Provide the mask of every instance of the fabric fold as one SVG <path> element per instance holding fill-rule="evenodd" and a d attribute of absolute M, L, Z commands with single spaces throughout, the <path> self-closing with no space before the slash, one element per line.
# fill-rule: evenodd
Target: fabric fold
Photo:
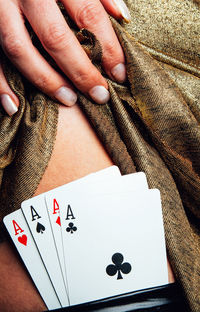
<path fill-rule="evenodd" d="M 200 312 L 200 262 L 199 258 L 200 250 L 200 195 L 200 123 L 200 79 L 196 73 L 200 70 L 196 52 L 196 41 L 199 37 L 193 32 L 183 32 L 187 42 L 187 46 L 192 46 L 193 50 L 184 54 L 182 47 L 176 61 L 174 43 L 176 38 L 173 37 L 170 56 L 170 46 L 165 47 L 163 43 L 166 39 L 152 29 L 150 23 L 155 13 L 162 1 L 156 0 L 153 5 L 152 0 L 145 1 L 150 11 L 144 8 L 144 0 L 136 0 L 138 13 L 134 11 L 136 4 L 128 0 L 129 7 L 134 18 L 130 25 L 121 25 L 111 18 L 114 28 L 125 53 L 128 79 L 123 85 L 114 82 L 107 78 L 111 95 L 111 101 L 105 105 L 97 105 L 83 95 L 79 93 L 79 103 L 115 164 L 119 166 L 122 174 L 138 171 L 145 171 L 150 188 L 158 188 L 161 192 L 165 232 L 168 256 L 176 277 L 183 291 L 191 312 Z M 20 99 L 20 108 L 17 114 L 12 117 L 7 117 L 4 111 L 0 107 L 0 218 L 14 210 L 20 208 L 20 203 L 34 194 L 51 156 L 56 135 L 58 108 L 58 104 L 43 94 L 26 81 L 6 59 L 2 56 L 5 75 L 11 87 Z M 101 65 L 101 48 L 93 35 L 83 30 L 76 35 L 96 66 L 105 75 L 104 71 Z M 171 10 L 176 7 L 181 17 L 181 10 L 186 21 L 186 3 L 195 17 L 199 15 L 199 6 L 190 1 L 171 0 L 166 3 L 167 7 L 171 5 Z M 172 11 L 167 15 L 163 6 L 163 22 L 171 34 L 175 24 Z M 141 24 L 142 17 L 152 33 L 152 37 L 148 38 L 143 30 L 140 35 L 136 27 Z M 47 56 L 38 42 L 35 35 L 31 32 L 31 38 L 40 51 L 50 63 L 56 66 L 52 60 Z M 166 31 L 160 23 L 161 34 Z M 180 67 L 180 62 L 188 65 Z M 179 47 L 182 43 L 177 39 Z M 169 56 L 166 62 L 166 52 Z M 189 34 L 194 34 L 192 39 Z M 61 10 L 65 14 L 62 5 Z M 182 29 L 178 29 L 179 35 Z M 163 51 L 157 48 L 163 47 Z M 196 71 L 191 70 L 196 67 Z"/>

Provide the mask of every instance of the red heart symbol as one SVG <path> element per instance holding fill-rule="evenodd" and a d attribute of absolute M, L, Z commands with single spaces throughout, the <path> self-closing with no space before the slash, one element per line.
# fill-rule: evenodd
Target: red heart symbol
<path fill-rule="evenodd" d="M 58 217 L 56 221 L 57 224 L 61 226 L 60 217 Z"/>
<path fill-rule="evenodd" d="M 25 234 L 23 235 L 22 236 L 18 237 L 18 241 L 26 246 L 27 244 L 27 236 Z"/>

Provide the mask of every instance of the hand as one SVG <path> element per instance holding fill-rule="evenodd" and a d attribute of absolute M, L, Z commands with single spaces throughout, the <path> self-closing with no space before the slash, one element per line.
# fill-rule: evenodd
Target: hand
<path fill-rule="evenodd" d="M 45 93 L 64 104 L 68 106 L 75 104 L 77 97 L 72 85 L 100 104 L 106 103 L 109 98 L 108 86 L 106 81 L 90 60 L 66 22 L 57 5 L 55 0 L 0 0 L 0 10 L 1 14 L 0 25 L 0 43 L 6 55 L 28 80 Z M 109 18 L 105 10 L 116 18 L 123 18 L 128 21 L 130 17 L 129 11 L 122 0 L 81 0 L 61 0 L 67 12 L 75 22 L 79 28 L 85 28 L 94 33 L 102 45 L 103 53 L 102 64 L 108 76 L 117 81 L 122 82 L 126 79 L 125 62 L 124 54 L 110 22 Z M 19 102 L 16 97 L 10 89 L 3 74 L 2 70 L 0 70 L 0 98 L 5 110 L 11 115 L 16 112 Z M 49 65 L 32 43 L 24 23 L 24 17 L 28 20 L 43 46 L 64 73 L 64 77 Z"/>

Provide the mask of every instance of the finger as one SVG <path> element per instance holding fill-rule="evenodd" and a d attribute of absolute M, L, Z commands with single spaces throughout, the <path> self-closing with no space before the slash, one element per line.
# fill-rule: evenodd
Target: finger
<path fill-rule="evenodd" d="M 0 101 L 2 106 L 9 116 L 11 116 L 17 112 L 18 111 L 19 101 L 17 97 L 10 88 L 4 75 L 3 70 L 1 64 L 0 65 Z"/>
<path fill-rule="evenodd" d="M 128 8 L 123 0 L 100 0 L 102 4 L 108 13 L 117 19 L 123 19 L 127 22 L 130 22 L 131 20 L 131 16 Z"/>
<path fill-rule="evenodd" d="M 0 43 L 6 54 L 10 59 L 23 74 L 29 80 L 37 87 L 50 96 L 56 99 L 62 103 L 68 106 L 75 104 L 77 97 L 71 86 L 69 84 L 63 77 L 52 68 L 33 45 L 31 41 L 28 33 L 24 25 L 24 22 L 21 13 L 17 7 L 12 1 L 8 0 L 4 2 L 0 0 L 0 10 L 1 14 L 0 25 Z"/>
<path fill-rule="evenodd" d="M 85 93 L 90 95 L 97 103 L 104 103 L 108 101 L 109 95 L 107 83 L 95 66 L 92 63 L 83 49 L 75 36 L 68 26 L 55 1 L 53 0 L 45 0 L 47 1 L 39 0 L 35 1 L 27 0 L 23 0 L 22 10 L 48 53 L 52 56 L 58 65 L 78 89 Z"/>
<path fill-rule="evenodd" d="M 102 60 L 104 68 L 109 76 L 120 82 L 124 81 L 126 77 L 125 64 L 124 66 L 125 61 L 124 54 L 110 21 L 108 16 L 101 3 L 99 0 L 62 0 L 63 3 L 67 11 L 78 26 L 80 28 L 85 28 L 94 33 L 97 38 L 100 42 L 103 50 L 103 56 Z"/>

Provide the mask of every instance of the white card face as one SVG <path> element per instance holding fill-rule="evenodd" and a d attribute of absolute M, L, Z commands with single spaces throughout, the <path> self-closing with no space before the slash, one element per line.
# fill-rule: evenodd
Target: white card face
<path fill-rule="evenodd" d="M 44 196 L 38 196 L 25 201 L 22 204 L 22 210 L 29 227 L 38 249 L 47 271 L 53 284 L 58 297 L 60 301 L 62 307 L 68 306 L 69 304 L 67 293 L 67 288 L 65 284 L 65 280 L 61 270 L 61 266 L 55 245 L 54 239 L 45 203 Z"/>
<path fill-rule="evenodd" d="M 104 179 L 97 181 L 93 182 L 89 181 L 89 184 L 83 184 L 80 190 L 75 190 L 76 194 L 75 194 L 73 189 L 70 193 L 63 190 L 61 194 L 62 197 L 72 198 L 72 199 L 77 197 L 77 193 L 82 194 L 88 193 L 91 194 L 105 194 L 122 193 L 130 191 L 143 190 L 147 190 L 148 188 L 147 180 L 145 174 L 142 172 L 137 172 L 139 173 L 134 173 L 118 177 L 116 177 L 113 179 Z"/>
<path fill-rule="evenodd" d="M 67 197 L 68 200 L 75 198 L 77 198 L 77 194 L 84 194 L 88 193 L 91 194 L 114 193 L 148 189 L 148 186 L 145 174 L 142 172 L 130 174 L 123 176 L 119 175 L 119 171 L 116 170 L 115 166 L 113 166 L 100 171 L 96 174 L 92 174 L 78 180 L 56 189 L 49 192 L 45 195 L 47 209 L 48 211 L 53 233 L 57 250 L 59 256 L 63 274 L 64 274 L 65 282 L 66 286 L 68 284 L 66 276 L 65 264 L 63 248 L 62 235 L 60 225 L 61 227 L 61 222 L 59 210 L 59 206 L 60 198 L 64 200 L 63 203 Z"/>
<path fill-rule="evenodd" d="M 65 266 L 63 250 L 62 237 L 60 228 L 61 224 L 59 209 L 59 197 L 63 202 L 65 199 L 70 200 L 77 197 L 77 194 L 87 194 L 85 193 L 94 194 L 100 194 L 102 193 L 107 194 L 116 193 L 120 192 L 121 193 L 129 191 L 144 190 L 148 189 L 148 186 L 145 174 L 143 172 L 130 174 L 123 176 L 119 176 L 115 175 L 114 178 L 110 173 L 107 177 L 100 175 L 92 175 L 88 176 L 84 179 L 81 179 L 75 182 L 70 183 L 59 189 L 58 188 L 49 192 L 45 196 L 47 209 L 48 211 L 51 224 L 56 246 L 58 252 L 63 273 L 65 274 Z M 67 284 L 66 277 L 65 275 L 65 284 Z"/>
<path fill-rule="evenodd" d="M 159 190 L 140 191 L 125 194 L 107 195 L 103 195 L 91 197 L 87 194 L 81 198 L 77 198 L 68 202 L 61 203 L 61 208 L 60 212 L 62 233 L 67 276 L 70 305 L 82 303 L 128 292 L 152 287 L 168 283 L 167 260 L 160 197 Z"/>
<path fill-rule="evenodd" d="M 3 221 L 23 261 L 32 279 L 36 286 L 48 309 L 53 309 L 60 308 L 61 306 L 58 299 L 51 282 L 48 274 L 44 266 L 40 256 L 27 224 L 22 213 L 21 209 L 20 209 L 4 217 Z"/>
<path fill-rule="evenodd" d="M 102 181 L 115 181 L 115 179 L 121 177 L 119 169 L 115 166 L 110 167 L 106 168 L 94 173 L 87 175 L 87 176 L 72 182 L 55 189 L 44 194 L 46 201 L 47 210 L 49 215 L 51 225 L 57 251 L 60 260 L 61 268 L 63 274 L 65 279 L 65 285 L 67 285 L 67 282 L 65 274 L 65 266 L 63 250 L 62 240 L 61 227 L 60 229 L 61 224 L 59 210 L 59 200 L 57 199 L 57 195 L 63 192 L 69 192 L 67 193 L 75 192 L 77 197 L 77 193 L 81 191 L 82 187 L 88 189 L 90 186 L 102 184 L 101 180 Z"/>
<path fill-rule="evenodd" d="M 121 176 L 121 174 L 119 168 L 117 166 L 113 165 L 113 166 L 108 167 L 104 169 L 98 171 L 90 174 L 88 176 L 94 175 L 99 177 L 101 176 L 105 178 L 111 178 L 115 176 L 115 177 L 117 176 Z"/>
<path fill-rule="evenodd" d="M 65 192 L 65 190 L 69 188 L 70 190 L 77 186 L 78 184 L 84 185 L 85 183 L 90 182 L 92 183 L 96 181 L 95 180 L 99 181 L 100 180 L 106 180 L 110 181 L 116 178 L 122 177 L 118 167 L 113 165 L 109 167 L 93 173 L 87 175 L 77 180 L 75 180 L 71 182 L 56 188 L 45 193 L 42 194 L 46 196 L 48 195 L 55 191 L 59 193 L 61 192 Z M 88 185 L 86 184 L 87 186 L 88 188 Z"/>

